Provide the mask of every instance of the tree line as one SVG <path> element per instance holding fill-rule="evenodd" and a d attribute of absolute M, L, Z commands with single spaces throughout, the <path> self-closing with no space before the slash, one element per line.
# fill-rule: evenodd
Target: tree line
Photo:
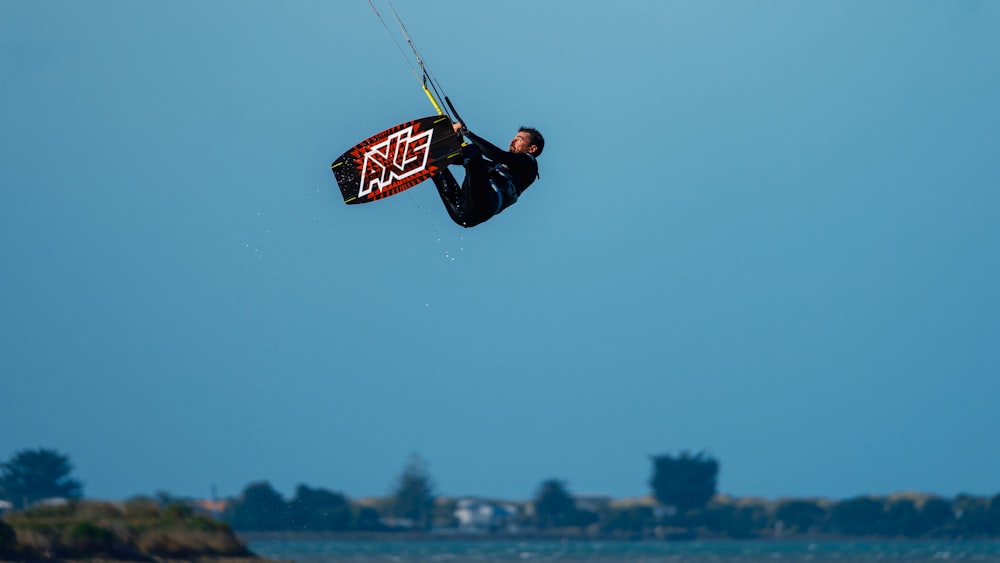
<path fill-rule="evenodd" d="M 1000 494 L 988 498 L 963 494 L 951 499 L 928 495 L 879 497 L 862 496 L 836 501 L 821 499 L 790 499 L 775 501 L 729 498 L 717 493 L 719 461 L 705 453 L 684 452 L 651 456 L 650 495 L 644 502 L 584 505 L 563 479 L 549 479 L 540 483 L 529 502 L 492 504 L 516 508 L 479 531 L 489 533 L 549 534 L 633 538 L 676 539 L 702 537 L 754 538 L 759 537 L 835 536 L 913 538 L 925 537 L 946 538 L 1000 537 Z M 249 484 L 238 497 L 229 499 L 223 512 L 215 515 L 240 531 L 385 532 L 457 528 L 456 510 L 458 501 L 438 495 L 426 462 L 415 453 L 404 467 L 389 496 L 363 503 L 328 489 L 299 485 L 292 498 L 287 500 L 265 480 Z M 19 508 L 52 496 L 76 498 L 82 495 L 82 483 L 70 477 L 72 466 L 67 457 L 50 450 L 22 451 L 0 466 L 0 496 Z M 180 501 L 161 494 L 163 503 Z"/>

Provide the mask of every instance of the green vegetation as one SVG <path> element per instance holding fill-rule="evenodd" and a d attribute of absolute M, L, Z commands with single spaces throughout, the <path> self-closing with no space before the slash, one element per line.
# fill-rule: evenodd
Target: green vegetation
<path fill-rule="evenodd" d="M 240 497 L 229 502 L 222 517 L 237 530 L 249 532 L 260 531 L 284 531 L 289 530 L 315 532 L 370 531 L 385 529 L 380 522 L 381 513 L 372 507 L 355 506 L 342 494 L 318 488 L 313 488 L 303 485 L 297 487 L 296 496 L 288 503 L 268 482 L 256 482 L 247 486 Z"/>
<path fill-rule="evenodd" d="M 2 520 L 0 520 L 0 558 L 4 557 L 6 554 L 15 552 L 17 547 L 16 534 L 15 530 L 12 527 Z"/>
<path fill-rule="evenodd" d="M 539 528 L 549 528 L 566 526 L 575 509 L 573 499 L 567 490 L 565 481 L 552 479 L 543 482 L 536 493 L 535 498 L 535 511 Z"/>
<path fill-rule="evenodd" d="M 249 485 L 245 488 L 243 495 L 232 503 L 227 511 L 226 518 L 235 528 L 248 531 L 258 531 L 292 529 L 292 523 L 288 516 L 288 509 L 283 498 L 268 482 L 257 482 Z"/>
<path fill-rule="evenodd" d="M 474 499 L 478 516 L 495 509 L 487 519 L 470 522 L 469 512 L 459 516 L 462 502 L 436 495 L 428 464 L 415 453 L 404 467 L 389 497 L 356 501 L 339 492 L 299 484 L 292 499 L 287 501 L 266 480 L 249 484 L 238 498 L 226 500 L 221 523 L 201 512 L 196 503 L 159 493 L 157 498 L 139 498 L 123 503 L 85 502 L 71 497 L 81 491 L 81 485 L 69 476 L 69 460 L 53 451 L 19 452 L 5 465 L 0 499 L 12 499 L 11 491 L 25 499 L 44 499 L 54 492 L 64 491 L 70 497 L 54 504 L 37 503 L 29 509 L 10 511 L 0 521 L 0 559 L 98 556 L 130 559 L 248 555 L 233 532 L 324 532 L 344 534 L 396 534 L 460 528 L 471 533 L 548 537 L 591 537 L 648 539 L 735 538 L 929 538 L 956 539 L 1000 537 L 1000 494 L 987 498 L 963 494 L 951 499 L 930 495 L 859 496 L 842 500 L 812 499 L 765 500 L 729 498 L 716 492 L 720 462 L 702 453 L 652 456 L 649 496 L 626 500 L 574 495 L 565 480 L 551 479 L 541 482 L 530 502 L 509 502 Z"/>
<path fill-rule="evenodd" d="M 425 530 L 431 528 L 434 505 L 434 487 L 427 464 L 417 453 L 413 455 L 401 474 L 392 499 L 392 512 L 395 517 L 409 520 L 418 529 Z"/>
<path fill-rule="evenodd" d="M 930 495 L 860 496 L 839 501 L 805 499 L 765 500 L 728 498 L 716 492 L 719 462 L 707 455 L 684 453 L 653 457 L 649 497 L 589 506 L 571 492 L 565 480 L 551 479 L 541 482 L 531 502 L 494 504 L 516 505 L 517 513 L 498 522 L 483 524 L 473 530 L 488 534 L 514 533 L 523 536 L 579 536 L 639 539 L 849 537 L 888 538 L 938 538 L 947 539 L 1000 537 L 1000 494 L 988 499 L 964 495 L 951 500 Z M 252 484 L 231 505 L 226 517 L 236 530 L 367 532 L 399 533 L 426 529 L 428 521 L 435 528 L 457 528 L 455 499 L 434 498 L 430 474 L 417 456 L 405 468 L 392 496 L 374 502 L 356 503 L 337 493 L 300 486 L 294 499 L 286 503 L 267 482 Z M 400 526 L 400 519 L 411 521 L 412 525 Z"/>
<path fill-rule="evenodd" d="M 719 462 L 702 452 L 694 456 L 687 452 L 683 452 L 677 456 L 663 455 L 653 457 L 653 474 L 649 483 L 655 497 L 661 504 L 672 506 L 681 514 L 703 507 L 715 496 Z"/>
<path fill-rule="evenodd" d="M 549 480 L 542 483 L 531 501 L 514 503 L 518 512 L 501 526 L 485 526 L 475 531 L 493 535 L 513 534 L 531 537 L 595 537 L 628 539 L 759 538 L 841 538 L 846 537 L 904 539 L 922 538 L 951 539 L 1000 538 L 1000 494 L 990 498 L 963 496 L 953 500 L 924 495 L 881 497 L 857 497 L 840 501 L 797 499 L 775 501 L 731 498 L 717 495 L 704 506 L 680 513 L 656 502 L 653 496 L 614 502 L 594 510 L 579 507 L 579 503 L 563 481 Z M 311 523 L 305 526 L 286 520 L 270 528 L 241 526 L 238 520 L 230 519 L 235 529 L 243 531 L 324 531 L 354 534 L 361 532 L 378 532 L 386 534 L 411 533 L 422 529 L 415 526 L 394 527 L 391 520 L 393 501 L 392 497 L 379 500 L 374 506 L 348 501 L 350 521 L 343 515 L 335 526 L 321 527 Z M 459 527 L 454 517 L 455 500 L 438 497 L 435 502 L 434 527 L 439 530 Z M 303 507 L 304 513 L 323 514 L 313 508 Z M 284 506 L 304 503 L 298 497 Z"/>
<path fill-rule="evenodd" d="M 342 493 L 299 485 L 294 498 L 287 502 L 268 482 L 262 481 L 249 484 L 240 496 L 229 503 L 222 517 L 237 530 L 250 532 L 257 531 L 356 532 L 385 531 L 395 527 L 411 530 L 428 530 L 440 519 L 450 519 L 450 515 L 439 514 L 439 504 L 435 503 L 434 486 L 425 462 L 415 453 L 401 473 L 393 494 L 373 507 L 354 504 Z"/>
<path fill-rule="evenodd" d="M 17 508 L 23 508 L 45 498 L 79 498 L 82 494 L 82 483 L 69 477 L 73 467 L 68 457 L 53 450 L 38 449 L 18 451 L 9 461 L 0 465 L 0 499 L 7 499 Z"/>
<path fill-rule="evenodd" d="M 122 504 L 75 500 L 62 505 L 33 508 L 6 514 L 0 527 L 0 550 L 6 558 L 37 559 L 100 557 L 133 560 L 148 560 L 152 558 L 186 558 L 211 556 L 246 557 L 251 555 L 227 525 L 196 513 L 185 505 L 172 505 L 162 509 L 154 500 L 140 498 Z M 16 541 L 11 541 L 10 531 L 16 532 Z"/>
<path fill-rule="evenodd" d="M 314 489 L 304 485 L 297 486 L 295 499 L 289 506 L 288 512 L 291 524 L 297 529 L 315 531 L 345 530 L 351 527 L 355 520 L 349 500 L 342 494 L 321 489 Z"/>

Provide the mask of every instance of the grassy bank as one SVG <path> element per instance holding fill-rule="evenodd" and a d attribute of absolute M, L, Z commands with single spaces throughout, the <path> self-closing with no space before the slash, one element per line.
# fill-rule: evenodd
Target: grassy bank
<path fill-rule="evenodd" d="M 253 555 L 227 525 L 192 511 L 189 507 L 177 504 L 162 509 L 155 501 L 143 499 L 120 503 L 76 501 L 60 506 L 41 507 L 7 514 L 0 521 L 0 560 L 46 560 L 91 559 L 133 561 L 183 560 L 188 561 L 211 560 L 254 559 Z"/>

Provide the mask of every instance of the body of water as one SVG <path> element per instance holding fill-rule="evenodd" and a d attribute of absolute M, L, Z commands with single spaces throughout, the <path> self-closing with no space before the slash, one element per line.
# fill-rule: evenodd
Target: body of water
<path fill-rule="evenodd" d="M 627 563 L 715 563 L 884 562 L 939 563 L 953 561 L 1000 562 L 1000 542 L 990 541 L 973 542 L 893 541 L 878 542 L 820 541 L 693 541 L 689 542 L 561 541 L 471 541 L 449 540 L 386 541 L 297 540 L 251 540 L 248 545 L 254 553 L 265 558 L 304 563 L 347 561 L 362 563 L 388 562 L 395 563 L 460 562 L 490 563 L 494 562 Z"/>

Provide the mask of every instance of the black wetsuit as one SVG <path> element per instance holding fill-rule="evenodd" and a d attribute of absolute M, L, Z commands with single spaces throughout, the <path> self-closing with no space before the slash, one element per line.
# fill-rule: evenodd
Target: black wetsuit
<path fill-rule="evenodd" d="M 463 164 L 466 172 L 465 179 L 460 187 L 451 171 L 446 168 L 432 177 L 447 210 L 454 222 L 464 227 L 472 227 L 484 222 L 514 203 L 521 194 L 538 176 L 538 166 L 534 156 L 524 153 L 513 153 L 502 149 L 470 132 L 465 134 L 473 143 L 463 148 Z"/>

